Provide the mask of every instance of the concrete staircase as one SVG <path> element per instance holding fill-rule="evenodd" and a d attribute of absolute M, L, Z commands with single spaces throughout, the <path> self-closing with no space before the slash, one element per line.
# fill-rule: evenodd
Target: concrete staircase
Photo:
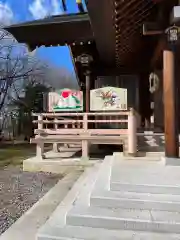
<path fill-rule="evenodd" d="M 107 156 L 101 164 L 98 164 L 92 168 L 87 170 L 75 184 L 72 189 L 47 222 L 39 231 L 37 237 L 38 240 L 68 240 L 72 239 L 77 240 L 132 240 L 180 240 L 180 167 L 165 167 L 161 161 L 158 162 L 146 160 L 146 161 L 139 160 L 131 161 L 124 160 L 121 155 L 115 154 L 112 156 Z"/>

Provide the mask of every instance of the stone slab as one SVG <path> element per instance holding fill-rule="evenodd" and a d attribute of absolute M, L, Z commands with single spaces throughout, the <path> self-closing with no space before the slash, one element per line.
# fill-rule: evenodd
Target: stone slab
<path fill-rule="evenodd" d="M 149 185 L 161 185 L 180 186 L 180 169 L 179 167 L 167 166 L 163 166 L 165 165 L 161 161 L 157 162 L 151 161 L 146 162 L 139 159 L 131 161 L 128 161 L 121 159 L 116 158 L 113 165 L 112 172 L 112 176 L 111 181 L 114 182 L 126 183 L 130 184 Z"/>
<path fill-rule="evenodd" d="M 70 158 L 62 160 L 44 159 L 43 160 L 35 158 L 31 158 L 23 161 L 23 170 L 26 171 L 33 172 L 37 172 L 41 171 L 44 172 L 59 173 L 64 174 L 64 173 L 72 171 L 74 169 L 78 169 L 80 170 L 86 168 L 84 167 L 89 167 L 93 166 L 96 162 L 96 160 L 88 161 L 82 161 L 79 159 L 72 159 Z"/>
<path fill-rule="evenodd" d="M 117 230 L 110 230 L 98 228 L 83 227 L 73 226 L 65 226 L 64 228 L 54 227 L 50 227 L 42 236 L 37 239 L 40 240 L 83 240 L 115 240 L 178 240 L 180 239 L 180 235 L 178 234 L 162 234 L 146 232 L 141 232 Z"/>
<path fill-rule="evenodd" d="M 144 193 L 142 197 L 137 196 L 137 194 L 130 193 L 128 194 L 132 194 L 132 196 L 128 196 L 125 194 L 117 197 L 113 196 L 112 192 L 107 192 L 112 194 L 105 194 L 97 196 L 91 196 L 90 204 L 91 206 L 109 208 L 116 208 L 133 209 L 150 210 L 169 211 L 180 212 L 180 200 L 178 201 L 172 201 L 172 199 L 169 194 L 166 201 L 163 197 L 161 197 L 153 199 L 154 195 L 151 199 L 150 194 L 145 195 Z M 177 198 L 180 197 L 180 196 L 177 196 Z"/>
<path fill-rule="evenodd" d="M 74 208 L 68 213 L 66 221 L 68 225 L 88 227 L 100 228 L 121 230 L 148 231 L 152 232 L 167 233 L 176 233 L 180 234 L 180 213 L 171 212 L 163 211 L 155 211 L 127 209 L 116 209 L 118 208 L 110 209 L 91 207 L 86 208 L 80 207 L 82 208 Z"/>
<path fill-rule="evenodd" d="M 174 158 L 162 157 L 162 160 L 165 166 L 173 166 L 180 167 L 180 158 Z"/>
<path fill-rule="evenodd" d="M 166 194 L 173 194 L 177 195 L 180 194 L 180 186 L 169 185 L 165 185 L 141 184 L 133 184 L 125 183 L 115 182 L 111 182 L 111 190 L 114 191 L 127 191 L 131 192 L 146 193 L 150 193 L 157 194 L 155 193 Z"/>

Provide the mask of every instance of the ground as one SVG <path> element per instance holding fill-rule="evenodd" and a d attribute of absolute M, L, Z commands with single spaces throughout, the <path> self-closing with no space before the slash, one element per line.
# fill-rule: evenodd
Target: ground
<path fill-rule="evenodd" d="M 13 144 L 11 143 L 1 143 L 0 146 L 0 168 L 1 168 L 10 164 L 13 165 L 17 165 L 21 164 L 24 159 L 35 155 L 35 146 L 28 143 Z"/>
<path fill-rule="evenodd" d="M 57 183 L 63 176 L 55 174 L 47 173 L 30 173 L 22 171 L 22 162 L 24 159 L 34 155 L 35 153 L 35 147 L 28 144 L 18 144 L 14 145 L 10 144 L 1 144 L 0 147 L 0 234 L 4 232 L 12 224 L 26 211 Z"/>

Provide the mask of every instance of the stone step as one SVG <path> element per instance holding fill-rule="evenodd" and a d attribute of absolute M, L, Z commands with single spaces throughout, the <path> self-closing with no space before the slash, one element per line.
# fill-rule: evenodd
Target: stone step
<path fill-rule="evenodd" d="M 129 192 L 104 191 L 100 192 L 95 192 L 91 197 L 90 202 L 91 206 L 99 207 L 116 208 L 134 209 L 151 210 L 171 211 L 180 212 L 180 195 L 175 195 L 157 194 L 139 193 Z"/>
<path fill-rule="evenodd" d="M 62 228 L 49 226 L 45 229 L 47 230 L 42 233 L 40 232 L 37 240 L 90 240 L 141 240 L 178 240 L 180 239 L 180 235 L 178 234 L 164 234 L 145 232 L 124 231 L 122 230 L 110 230 L 99 228 L 82 227 L 74 226 L 66 226 Z"/>
<path fill-rule="evenodd" d="M 168 233 L 175 233 L 180 234 L 180 213 L 175 212 L 159 211 L 140 210 L 124 209 L 115 208 L 113 209 L 93 207 L 75 207 L 67 214 L 66 221 L 67 225 L 88 227 L 97 228 L 101 228 L 119 230 L 143 231 L 151 232 Z"/>
<path fill-rule="evenodd" d="M 161 194 L 166 194 L 179 195 L 180 193 L 180 186 L 168 185 L 164 185 L 146 184 L 139 184 L 125 183 L 115 182 L 111 182 L 110 187 L 111 191 L 118 191 L 131 192 L 144 193 Z"/>

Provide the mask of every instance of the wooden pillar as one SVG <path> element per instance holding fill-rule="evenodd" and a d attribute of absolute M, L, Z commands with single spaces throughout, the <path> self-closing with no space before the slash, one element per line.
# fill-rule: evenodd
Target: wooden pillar
<path fill-rule="evenodd" d="M 85 160 L 89 160 L 89 143 L 87 139 L 83 139 L 85 140 L 82 140 L 82 159 Z M 88 115 L 85 113 L 83 117 L 83 129 L 85 133 L 86 137 L 87 136 L 88 124 Z"/>
<path fill-rule="evenodd" d="M 59 144 L 57 143 L 53 143 L 53 150 L 56 154 L 57 153 L 59 152 Z M 55 122 L 54 126 L 55 130 L 58 130 L 58 124 L 57 123 L 58 119 L 56 118 L 54 120 Z"/>
<path fill-rule="evenodd" d="M 131 156 L 136 156 L 137 152 L 137 123 L 135 113 L 133 109 L 130 109 L 130 111 L 128 117 L 128 154 Z"/>
<path fill-rule="evenodd" d="M 44 151 L 44 143 L 41 141 L 39 141 L 36 146 L 36 155 L 39 159 L 43 159 L 45 158 Z M 40 115 L 38 117 L 39 122 L 38 123 L 38 130 L 42 130 L 43 128 L 43 117 L 44 116 Z"/>
<path fill-rule="evenodd" d="M 177 123 L 178 117 L 176 104 L 177 98 L 176 94 L 175 75 L 175 54 L 173 50 L 172 49 L 168 49 L 164 51 L 163 56 L 163 78 L 164 90 L 163 88 L 164 96 L 164 116 L 165 138 L 165 156 L 171 158 L 175 158 L 179 157 L 179 149 L 178 128 Z"/>
<path fill-rule="evenodd" d="M 86 76 L 86 90 L 85 88 L 86 94 L 86 100 L 85 107 L 86 105 L 85 109 L 85 112 L 90 112 L 90 73 L 87 73 Z"/>

